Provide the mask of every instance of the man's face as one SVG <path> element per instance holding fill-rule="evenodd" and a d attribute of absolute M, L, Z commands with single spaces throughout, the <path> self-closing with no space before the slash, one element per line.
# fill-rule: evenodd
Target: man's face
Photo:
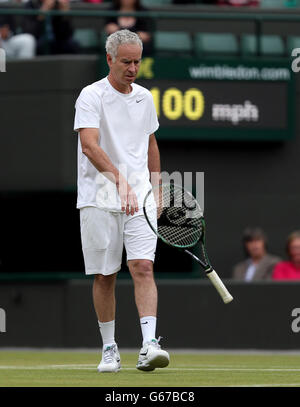
<path fill-rule="evenodd" d="M 3 40 L 7 39 L 10 35 L 10 28 L 8 24 L 3 24 L 5 25 L 0 26 L 0 33 L 1 37 Z"/>
<path fill-rule="evenodd" d="M 142 53 L 141 47 L 137 44 L 125 44 L 119 46 L 117 56 L 115 62 L 113 62 L 111 57 L 108 53 L 107 60 L 110 70 L 112 76 L 118 85 L 123 86 L 127 86 L 134 82 L 136 78 L 140 65 Z"/>
<path fill-rule="evenodd" d="M 258 258 L 263 256 L 265 252 L 265 243 L 263 239 L 254 239 L 256 240 L 252 240 L 245 243 L 245 246 L 248 253 L 251 258 Z"/>

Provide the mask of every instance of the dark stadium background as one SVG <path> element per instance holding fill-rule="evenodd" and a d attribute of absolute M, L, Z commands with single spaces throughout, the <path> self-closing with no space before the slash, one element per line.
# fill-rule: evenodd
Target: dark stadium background
<path fill-rule="evenodd" d="M 77 138 L 73 130 L 74 103 L 82 87 L 100 78 L 105 63 L 100 48 L 83 55 L 38 57 L 31 61 L 7 61 L 7 72 L 0 74 L 0 164 L 0 205 L 1 221 L 0 244 L 0 305 L 12 315 L 22 315 L 32 333 L 41 320 L 37 305 L 41 303 L 41 310 L 58 315 L 56 338 L 47 331 L 40 337 L 27 333 L 23 338 L 16 326 L 0 338 L 5 346 L 78 346 L 82 343 L 94 345 L 96 335 L 90 299 L 90 280 L 86 282 L 81 248 L 78 211 L 76 207 L 76 160 Z M 228 130 L 223 140 L 212 139 L 203 130 L 200 137 L 188 137 L 189 128 L 173 137 L 171 128 L 161 136 L 157 133 L 163 171 L 205 172 L 205 210 L 208 252 L 216 269 L 237 299 L 229 308 L 223 306 L 216 294 L 206 281 L 198 281 L 202 274 L 187 256 L 160 243 L 157 252 L 156 269 L 160 290 L 166 294 L 161 302 L 162 321 L 167 320 L 170 307 L 178 300 L 177 317 L 187 311 L 191 322 L 194 309 L 206 316 L 208 309 L 219 316 L 217 324 L 201 336 L 200 344 L 191 337 L 192 346 L 223 347 L 299 348 L 298 337 L 290 331 L 291 312 L 298 304 L 298 283 L 251 283 L 246 285 L 229 281 L 233 265 L 244 257 L 240 238 L 245 226 L 261 226 L 269 236 L 269 251 L 285 258 L 285 239 L 290 232 L 300 228 L 299 217 L 300 200 L 299 75 L 291 71 L 292 83 L 285 100 L 274 99 L 266 108 L 271 116 L 278 110 L 288 108 L 285 118 L 291 124 L 286 132 L 279 128 L 271 129 L 267 140 L 262 126 L 260 135 L 251 140 L 251 134 L 243 139 L 243 130 L 232 139 Z M 298 38 L 300 49 L 300 7 L 288 7 L 287 2 L 270 1 L 261 1 L 261 6 L 240 8 L 214 5 L 203 2 L 188 5 L 157 4 L 148 7 L 154 12 L 184 12 L 199 13 L 195 19 L 158 17 L 155 28 L 160 31 L 182 31 L 189 34 L 193 40 L 196 32 L 230 33 L 239 38 L 243 32 L 281 37 L 285 48 L 283 54 L 263 55 L 252 55 L 250 59 L 252 64 L 282 64 L 290 68 L 292 60 L 288 47 L 290 37 Z M 198 63 L 213 62 L 215 56 L 195 55 L 193 49 L 183 53 L 165 50 L 163 55 L 154 54 L 153 58 L 190 59 Z M 120 317 L 134 303 L 126 303 L 132 292 L 127 268 L 124 263 L 119 291 L 121 305 Z M 95 28 L 102 39 L 103 18 L 77 15 L 72 17 L 76 28 Z M 70 10 L 79 12 L 107 10 L 109 3 L 93 4 L 74 2 Z M 87 325 L 73 336 L 70 327 L 77 317 Z M 242 54 L 217 56 L 228 63 L 244 61 Z M 7 9 L 22 10 L 22 3 L 0 3 L 0 11 Z M 172 346 L 180 346 L 175 328 L 168 333 Z M 68 325 L 62 328 L 60 309 L 65 309 Z M 133 335 L 124 339 L 125 346 L 132 346 L 135 326 L 131 325 Z M 79 297 L 83 306 L 72 310 L 70 304 Z M 36 312 L 36 322 L 25 319 Z M 21 18 L 21 14 L 15 14 L 16 24 Z M 222 340 L 217 334 L 221 329 L 224 333 Z M 215 81 L 215 94 L 218 95 L 218 85 Z M 177 292 L 178 286 L 186 288 Z M 230 325 L 231 333 L 225 331 Z M 255 335 L 261 329 L 261 336 Z M 255 320 L 256 326 L 250 324 Z"/>

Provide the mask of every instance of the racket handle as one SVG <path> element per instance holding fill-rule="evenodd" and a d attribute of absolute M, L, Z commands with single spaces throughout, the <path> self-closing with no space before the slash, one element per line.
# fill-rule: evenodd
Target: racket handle
<path fill-rule="evenodd" d="M 222 298 L 225 304 L 226 304 L 232 301 L 234 299 L 233 298 L 225 286 L 216 272 L 216 271 L 213 270 L 209 272 L 208 271 L 207 276 L 215 287 L 218 292 Z"/>

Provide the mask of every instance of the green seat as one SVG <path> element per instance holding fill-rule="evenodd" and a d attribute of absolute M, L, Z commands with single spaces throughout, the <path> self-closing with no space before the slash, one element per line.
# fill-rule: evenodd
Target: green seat
<path fill-rule="evenodd" d="M 141 2 L 142 6 L 152 8 L 150 7 L 161 6 L 168 5 L 172 4 L 172 0 L 142 0 Z"/>
<path fill-rule="evenodd" d="M 73 38 L 78 41 L 81 47 L 84 52 L 94 52 L 99 50 L 100 46 L 100 40 L 97 32 L 95 29 L 83 28 L 77 28 L 79 29 L 75 29 Z"/>
<path fill-rule="evenodd" d="M 285 6 L 286 0 L 260 0 L 260 7 L 263 8 L 274 8 L 272 9 L 284 8 Z"/>
<path fill-rule="evenodd" d="M 156 52 L 173 52 L 190 53 L 192 50 L 192 43 L 191 38 L 189 34 L 185 32 L 172 32 L 158 31 L 154 33 L 154 46 Z"/>
<path fill-rule="evenodd" d="M 287 38 L 287 52 L 289 56 L 291 56 L 292 50 L 296 48 L 300 48 L 300 37 L 298 36 L 291 36 Z"/>
<path fill-rule="evenodd" d="M 284 42 L 280 36 L 274 35 L 262 35 L 260 38 L 260 51 L 261 55 L 268 56 L 284 56 L 285 52 Z M 241 36 L 241 48 L 243 56 L 253 56 L 257 54 L 257 37 L 252 34 L 245 34 Z"/>
<path fill-rule="evenodd" d="M 195 36 L 195 51 L 198 56 L 209 55 L 223 54 L 230 55 L 237 55 L 239 51 L 238 42 L 234 34 L 226 33 L 197 33 Z"/>

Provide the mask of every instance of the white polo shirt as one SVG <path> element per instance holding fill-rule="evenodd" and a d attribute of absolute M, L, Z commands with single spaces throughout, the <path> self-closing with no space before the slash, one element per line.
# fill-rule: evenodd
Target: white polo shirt
<path fill-rule="evenodd" d="M 78 131 L 82 128 L 99 128 L 99 144 L 109 157 L 112 163 L 125 177 L 137 195 L 139 207 L 141 210 L 144 197 L 151 187 L 149 179 L 148 156 L 149 136 L 157 130 L 159 125 L 152 95 L 148 90 L 141 86 L 133 83 L 131 93 L 125 94 L 118 92 L 110 83 L 107 77 L 84 88 L 81 92 L 75 104 L 76 111 L 74 125 L 74 130 Z M 121 211 L 121 202 L 115 184 L 102 175 L 82 152 L 80 140 L 78 136 L 78 184 L 77 207 L 93 206 L 112 211 Z"/>

